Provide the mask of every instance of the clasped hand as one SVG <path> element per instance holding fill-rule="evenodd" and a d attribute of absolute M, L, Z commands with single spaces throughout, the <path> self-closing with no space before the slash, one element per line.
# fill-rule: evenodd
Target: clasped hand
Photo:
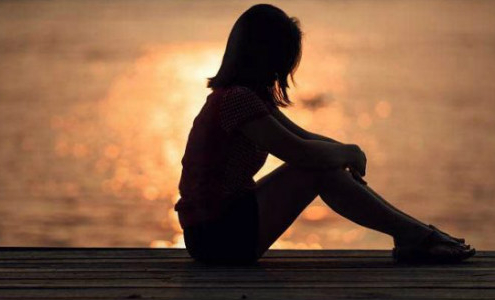
<path fill-rule="evenodd" d="M 345 169 L 349 169 L 349 171 L 352 175 L 354 179 L 361 183 L 366 185 L 368 183 L 361 177 L 365 176 L 367 159 L 365 154 L 360 148 L 360 147 L 354 144 L 349 144 L 348 149 L 350 155 L 347 163 L 344 167 Z"/>

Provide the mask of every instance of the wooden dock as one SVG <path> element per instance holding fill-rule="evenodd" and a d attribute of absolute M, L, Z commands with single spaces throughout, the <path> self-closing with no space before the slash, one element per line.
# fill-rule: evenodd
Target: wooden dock
<path fill-rule="evenodd" d="M 461 264 L 439 266 L 429 265 L 413 266 L 397 265 L 392 262 L 390 251 L 312 250 L 307 251 L 293 250 L 271 250 L 256 265 L 239 267 L 219 266 L 214 267 L 194 262 L 183 249 L 103 248 L 0 248 L 0 299 L 144 299 L 148 298 L 161 299 L 335 299 L 495 299 L 495 252 L 480 251 L 475 257 Z"/>

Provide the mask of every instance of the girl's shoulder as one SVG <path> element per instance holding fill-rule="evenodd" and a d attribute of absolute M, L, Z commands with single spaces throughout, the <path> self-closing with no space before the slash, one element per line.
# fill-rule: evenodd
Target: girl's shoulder
<path fill-rule="evenodd" d="M 251 88 L 247 86 L 241 85 L 235 84 L 237 85 L 226 86 L 228 87 L 217 88 L 216 91 L 217 95 L 221 95 L 224 101 L 229 102 L 229 101 L 234 102 L 251 102 L 262 103 L 267 106 L 269 110 L 277 109 L 277 107 L 272 100 L 270 101 L 264 97 L 262 97 Z"/>
<path fill-rule="evenodd" d="M 213 93 L 226 95 L 227 96 L 234 94 L 241 95 L 251 96 L 256 94 L 252 89 L 246 86 L 242 85 L 239 85 L 235 84 L 237 85 L 232 85 L 224 87 L 214 88 Z"/>

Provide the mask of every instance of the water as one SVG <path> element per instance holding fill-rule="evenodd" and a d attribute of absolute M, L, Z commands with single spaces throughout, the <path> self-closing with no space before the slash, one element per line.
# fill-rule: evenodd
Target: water
<path fill-rule="evenodd" d="M 2 1 L 0 7 L 0 246 L 183 246 L 182 236 L 173 207 L 176 200 L 180 163 L 188 131 L 208 92 L 204 86 L 206 77 L 214 75 L 217 70 L 231 26 L 240 13 L 251 5 L 245 1 L 184 2 L 180 1 L 121 1 L 117 2 L 77 1 Z M 494 191 L 495 120 L 492 116 L 495 106 L 495 3 L 488 1 L 292 1 L 273 3 L 300 18 L 305 34 L 303 60 L 296 76 L 297 87 L 290 90 L 295 106 L 284 112 L 306 129 L 346 142 L 359 144 L 368 156 L 368 181 L 370 186 L 396 206 L 426 222 L 465 238 L 479 249 L 495 248 L 491 230 L 495 224 Z M 391 248 L 390 237 L 363 228 L 337 215 L 317 199 L 273 247 L 300 248 Z M 271 156 L 256 178 L 263 176 L 281 163 Z"/>

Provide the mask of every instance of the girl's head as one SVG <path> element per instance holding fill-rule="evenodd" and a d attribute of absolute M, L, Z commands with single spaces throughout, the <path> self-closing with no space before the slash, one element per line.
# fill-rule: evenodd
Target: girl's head
<path fill-rule="evenodd" d="M 212 88 L 225 87 L 233 85 L 243 85 L 251 88 L 257 92 L 273 101 L 274 105 L 285 106 L 291 104 L 287 94 L 289 74 L 294 84 L 293 76 L 301 59 L 302 47 L 301 41 L 302 37 L 298 19 L 289 16 L 277 7 L 267 4 L 258 4 L 250 8 L 241 15 L 234 25 L 228 39 L 221 66 L 216 76 L 208 79 L 208 87 Z"/>

